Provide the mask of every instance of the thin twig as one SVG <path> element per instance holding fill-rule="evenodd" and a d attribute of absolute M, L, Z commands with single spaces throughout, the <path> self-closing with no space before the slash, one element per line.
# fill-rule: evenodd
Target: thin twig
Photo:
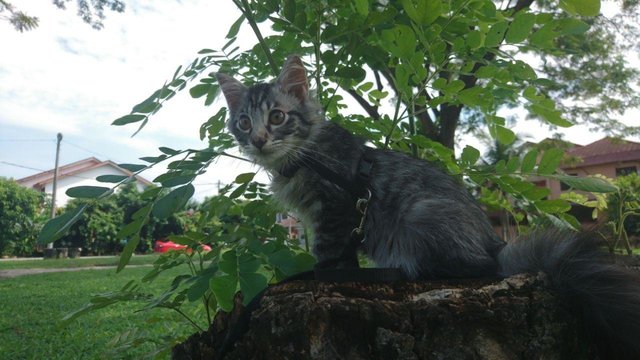
<path fill-rule="evenodd" d="M 258 39 L 260 45 L 266 56 L 274 76 L 278 76 L 279 72 L 278 66 L 274 60 L 270 50 L 265 41 L 256 23 L 248 3 L 247 0 L 233 0 L 234 3 L 244 15 L 255 34 Z"/>

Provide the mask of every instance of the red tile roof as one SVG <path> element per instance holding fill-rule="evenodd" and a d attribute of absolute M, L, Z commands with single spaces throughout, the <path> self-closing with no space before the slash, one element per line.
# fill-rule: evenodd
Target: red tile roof
<path fill-rule="evenodd" d="M 640 143 L 607 137 L 604 138 L 587 145 L 579 147 L 575 147 L 567 151 L 567 155 L 579 157 L 583 160 L 578 166 L 580 167 L 585 166 L 607 163 L 640 160 Z"/>
<path fill-rule="evenodd" d="M 120 167 L 115 163 L 109 160 L 101 161 L 94 157 L 90 157 L 76 162 L 61 166 L 58 169 L 58 175 L 59 179 L 71 176 L 99 167 L 107 165 L 111 166 L 119 170 L 128 175 L 132 175 L 133 173 Z M 36 188 L 42 188 L 46 184 L 53 181 L 54 173 L 54 169 L 39 173 L 23 178 L 16 180 L 19 184 Z M 140 176 L 134 176 L 138 181 L 145 185 L 149 185 L 153 183 Z"/>

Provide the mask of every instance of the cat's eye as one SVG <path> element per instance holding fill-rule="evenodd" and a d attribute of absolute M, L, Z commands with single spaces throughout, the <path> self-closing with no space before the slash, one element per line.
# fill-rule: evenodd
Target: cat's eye
<path fill-rule="evenodd" d="M 241 115 L 238 120 L 237 125 L 237 126 L 241 131 L 245 131 L 245 132 L 251 129 L 252 126 L 251 121 L 247 116 L 243 115 Z"/>
<path fill-rule="evenodd" d="M 281 125 L 284 121 L 286 117 L 285 113 L 283 111 L 279 110 L 275 110 L 271 111 L 269 115 L 269 123 L 273 125 Z"/>

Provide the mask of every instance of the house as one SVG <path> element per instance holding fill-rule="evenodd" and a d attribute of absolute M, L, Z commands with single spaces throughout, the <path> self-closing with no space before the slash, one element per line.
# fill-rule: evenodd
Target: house
<path fill-rule="evenodd" d="M 606 137 L 592 143 L 582 146 L 569 143 L 566 153 L 565 159 L 560 167 L 566 174 L 574 176 L 586 176 L 600 174 L 612 179 L 633 173 L 640 174 L 640 143 L 608 137 Z M 548 187 L 551 191 L 549 198 L 554 199 L 558 198 L 562 192 L 569 189 L 566 185 L 551 179 L 535 179 L 534 182 L 540 186 Z"/>
<path fill-rule="evenodd" d="M 522 144 L 522 153 L 535 148 L 542 152 L 547 149 L 554 148 L 563 150 L 565 154 L 559 167 L 562 172 L 574 176 L 587 176 L 599 174 L 611 179 L 633 173 L 640 174 L 640 143 L 608 137 L 599 140 L 584 146 L 558 139 L 546 139 L 536 143 L 528 143 Z M 518 232 L 514 221 L 506 212 L 501 211 L 488 214 L 495 230 L 499 234 L 505 239 L 513 238 Z M 558 199 L 563 192 L 571 189 L 566 185 L 556 180 L 541 176 L 531 176 L 528 180 L 540 187 L 546 187 L 550 189 L 549 199 Z M 577 218 L 587 228 L 592 226 L 601 219 L 592 219 L 592 209 L 584 206 L 574 204 L 569 213 Z"/>
<path fill-rule="evenodd" d="M 94 157 L 91 157 L 86 159 L 62 166 L 58 167 L 58 176 L 56 202 L 56 207 L 64 207 L 70 199 L 66 194 L 67 189 L 78 186 L 110 186 L 110 184 L 102 183 L 98 182 L 95 178 L 102 175 L 122 175 L 131 176 L 133 173 L 108 160 L 102 161 Z M 45 193 L 51 196 L 53 187 L 54 169 L 16 180 L 18 184 L 30 188 L 32 188 Z M 138 190 L 144 189 L 153 183 L 140 176 L 135 176 Z"/>
<path fill-rule="evenodd" d="M 278 213 L 276 216 L 276 222 L 287 230 L 290 239 L 294 239 L 298 241 L 298 245 L 304 246 L 306 242 L 304 225 L 300 221 L 294 217 L 288 214 Z"/>

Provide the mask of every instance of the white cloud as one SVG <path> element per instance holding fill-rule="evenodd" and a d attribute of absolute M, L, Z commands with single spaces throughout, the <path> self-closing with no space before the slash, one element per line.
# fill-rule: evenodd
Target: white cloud
<path fill-rule="evenodd" d="M 138 157 L 158 154 L 157 146 L 202 148 L 207 144 L 199 140 L 199 125 L 215 112 L 214 107 L 205 108 L 200 100 L 191 99 L 186 91 L 167 102 L 162 110 L 151 118 L 145 129 L 134 138 L 130 137 L 137 126 L 114 127 L 109 125 L 113 120 L 128 113 L 134 105 L 146 98 L 169 78 L 178 66 L 190 63 L 201 48 L 220 48 L 225 42 L 224 35 L 240 14 L 231 1 L 179 1 L 147 2 L 128 1 L 125 13 L 107 13 L 104 30 L 94 31 L 78 17 L 72 4 L 66 11 L 57 9 L 49 0 L 17 3 L 20 9 L 40 18 L 40 27 L 30 32 L 18 33 L 7 22 L 0 22 L 0 36 L 3 40 L 3 54 L 0 66 L 0 138 L 11 136 L 29 139 L 31 134 L 53 139 L 58 131 L 65 135 L 63 160 L 71 162 L 88 156 L 107 157 L 116 161 L 134 162 Z M 0 143 L 0 158 L 10 158 L 13 163 L 42 167 L 41 153 L 47 153 L 51 144 L 34 143 L 28 152 L 11 153 L 11 143 Z M 24 176 L 25 169 L 5 167 L 0 176 Z M 253 35 L 249 31 L 239 42 L 249 44 L 253 42 Z M 65 145 L 66 140 L 89 151 Z"/>

